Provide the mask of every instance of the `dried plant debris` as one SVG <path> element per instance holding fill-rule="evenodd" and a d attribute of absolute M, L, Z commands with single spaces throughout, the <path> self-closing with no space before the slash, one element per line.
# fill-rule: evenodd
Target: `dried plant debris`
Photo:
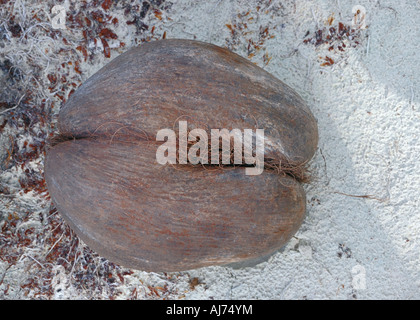
<path fill-rule="evenodd" d="M 271 1 L 257 1 L 255 8 L 239 12 L 236 16 L 232 18 L 231 22 L 225 25 L 229 32 L 228 36 L 225 40 L 225 46 L 229 49 L 233 51 L 242 53 L 252 61 L 255 56 L 262 60 L 263 65 L 267 65 L 273 57 L 266 49 L 266 42 L 275 37 L 274 33 L 277 28 L 283 28 L 284 25 L 278 23 L 278 18 L 285 14 L 286 7 L 281 3 L 275 3 Z"/>
<path fill-rule="evenodd" d="M 338 245 L 338 249 L 337 256 L 340 258 L 344 257 L 349 258 L 353 257 L 352 256 L 352 252 L 350 248 L 346 247 L 346 245 L 341 243 Z"/>
<path fill-rule="evenodd" d="M 38 2 L 2 0 L 0 9 L 0 223 L 0 299 L 19 298 L 52 299 L 73 296 L 100 299 L 111 299 L 123 294 L 130 298 L 151 298 L 162 299 L 174 293 L 168 286 L 155 286 L 138 280 L 131 286 L 125 287 L 133 271 L 115 265 L 88 249 L 70 229 L 55 210 L 48 193 L 43 174 L 43 160 L 48 140 L 55 136 L 55 124 L 59 109 L 82 83 L 109 59 L 134 45 L 166 37 L 164 25 L 170 18 L 168 12 L 172 2 L 162 0 L 128 1 L 95 0 L 91 1 L 50 1 Z M 50 9 L 57 5 L 65 6 L 65 29 L 53 28 L 52 21 L 54 14 Z M 161 275 L 165 281 L 170 281 L 172 275 Z"/>
<path fill-rule="evenodd" d="M 362 42 L 365 36 L 365 32 L 367 27 L 364 22 L 366 17 L 359 11 L 354 14 L 353 23 L 350 25 L 342 22 L 336 21 L 333 14 L 328 18 L 323 28 L 319 28 L 314 32 L 307 31 L 304 37 L 303 44 L 312 45 L 320 51 L 328 51 L 327 55 L 319 57 L 320 64 L 324 67 L 328 66 L 332 66 L 335 62 L 331 55 L 340 55 L 349 49 L 358 47 Z"/>
<path fill-rule="evenodd" d="M 124 276 L 129 275 L 132 271 L 123 269 L 101 258 L 84 246 L 74 234 L 68 226 L 63 223 L 56 211 L 52 210 L 46 216 L 40 215 L 36 221 L 31 220 L 31 214 L 27 213 L 22 217 L 16 213 L 8 215 L 1 223 L 1 239 L 0 254 L 3 258 L 3 262 L 7 263 L 7 269 L 4 273 L 1 281 L 9 280 L 8 273 L 13 273 L 13 268 L 22 263 L 26 259 L 30 261 L 26 265 L 26 278 L 20 280 L 19 288 L 21 296 L 31 298 L 51 298 L 58 294 L 55 290 L 60 290 L 62 286 L 54 286 L 58 269 L 71 274 L 72 283 L 66 284 L 80 290 L 89 291 L 93 295 L 99 292 L 110 298 L 116 293 L 115 288 L 118 282 L 124 282 Z M 7 294 L 11 286 L 5 286 L 0 293 L 0 297 Z M 38 230 L 42 225 L 42 233 Z M 46 248 L 43 252 L 40 248 Z"/>

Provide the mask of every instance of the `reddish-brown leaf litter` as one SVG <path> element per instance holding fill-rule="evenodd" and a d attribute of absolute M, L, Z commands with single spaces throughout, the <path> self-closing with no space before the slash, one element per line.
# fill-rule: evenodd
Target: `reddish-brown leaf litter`
<path fill-rule="evenodd" d="M 350 48 L 356 48 L 361 44 L 364 33 L 362 29 L 358 26 L 353 26 L 340 22 L 336 22 L 333 14 L 326 20 L 326 26 L 318 29 L 314 32 L 307 32 L 303 41 L 304 44 L 312 45 L 319 49 L 328 50 L 329 54 L 338 54 L 343 53 Z M 322 67 L 331 66 L 336 62 L 328 55 L 319 57 L 320 64 Z M 355 18 L 360 14 L 361 13 L 356 13 Z"/>

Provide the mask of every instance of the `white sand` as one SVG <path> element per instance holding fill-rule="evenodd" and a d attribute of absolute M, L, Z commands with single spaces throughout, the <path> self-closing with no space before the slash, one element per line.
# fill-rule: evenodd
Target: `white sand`
<path fill-rule="evenodd" d="M 307 217 L 300 230 L 285 248 L 260 264 L 247 268 L 213 267 L 168 275 L 142 272 L 124 276 L 124 283 L 115 287 L 116 298 L 127 299 L 135 290 L 138 298 L 217 299 L 420 299 L 420 160 L 420 53 L 420 27 L 420 4 L 417 0 L 337 1 L 272 1 L 271 5 L 261 4 L 262 9 L 257 12 L 258 1 L 197 1 L 179 0 L 163 13 L 163 20 L 148 18 L 160 37 L 165 30 L 168 38 L 192 38 L 228 47 L 247 58 L 248 39 L 257 41 L 260 28 L 268 27 L 273 38 L 264 40 L 261 48 L 251 60 L 291 86 L 306 100 L 318 121 L 320 137 L 319 148 L 310 166 L 316 179 L 307 187 Z M 366 9 L 367 30 L 361 30 L 359 44 L 354 48 L 348 46 L 344 52 L 330 52 L 327 45 L 316 46 L 302 43 L 308 30 L 312 36 L 317 29 L 325 26 L 329 17 L 334 14 L 333 25 L 340 21 L 351 25 L 354 5 L 363 5 Z M 8 264 L 0 261 L 0 297 L 9 284 L 9 289 L 4 298 L 25 298 L 18 279 L 26 276 L 25 261 L 32 261 L 50 249 L 39 246 L 32 250 L 33 255 L 7 270 Z M 58 264 L 53 267 L 54 298 L 93 298 L 74 286 L 72 275 Z M 2 198 L 4 217 L 11 210 L 29 210 L 33 212 L 48 212 L 48 203 L 40 202 L 29 194 L 11 209 L 6 199 Z M 89 64 L 82 64 L 84 80 L 108 61 L 102 55 Z M 132 44 L 133 30 L 121 23 L 117 33 L 129 48 Z M 226 24 L 235 25 L 245 21 L 249 33 L 241 32 L 234 39 Z M 0 177 L 10 185 L 15 185 L 19 173 L 9 169 Z M 331 66 L 322 66 L 319 57 L 330 56 L 336 62 Z M 103 287 L 92 297 L 107 299 L 109 290 Z M 198 285 L 189 285 L 195 276 L 198 280 Z M 264 64 L 264 54 L 272 59 Z M 112 57 L 118 55 L 118 50 L 112 50 Z M 249 12 L 244 19 L 237 15 Z M 153 287 L 160 295 L 153 295 Z"/>

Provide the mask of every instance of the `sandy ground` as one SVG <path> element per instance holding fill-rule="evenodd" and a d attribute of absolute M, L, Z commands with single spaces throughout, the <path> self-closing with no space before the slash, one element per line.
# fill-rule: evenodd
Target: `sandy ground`
<path fill-rule="evenodd" d="M 0 158 L 2 171 L 0 178 L 0 299 L 420 299 L 420 161 L 420 91 L 420 27 L 420 2 L 416 0 L 328 1 L 243 1 L 237 0 L 181 1 L 90 1 L 87 5 L 74 1 L 46 1 L 0 1 Z M 211 267 L 179 273 L 149 273 L 126 269 L 110 262 L 88 249 L 65 224 L 51 205 L 42 175 L 45 142 L 53 128 L 58 110 L 72 92 L 92 74 L 112 59 L 132 46 L 162 38 L 184 38 L 201 40 L 226 47 L 252 61 L 294 88 L 307 102 L 318 121 L 320 135 L 319 148 L 311 164 L 314 181 L 305 187 L 307 194 L 307 215 L 302 227 L 286 247 L 264 261 L 249 267 Z M 56 4 L 63 5 L 66 29 L 53 29 L 56 14 L 50 11 Z M 343 36 L 332 35 L 326 39 L 330 28 L 343 31 Z M 355 29 L 344 35 L 346 26 Z"/>

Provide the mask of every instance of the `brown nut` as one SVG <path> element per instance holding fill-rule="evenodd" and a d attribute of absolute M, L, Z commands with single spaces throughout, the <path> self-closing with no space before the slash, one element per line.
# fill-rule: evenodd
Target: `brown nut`
<path fill-rule="evenodd" d="M 48 150 L 45 163 L 46 182 L 54 204 L 79 237 L 90 247 L 106 258 L 128 267 L 149 271 L 177 271 L 244 261 L 266 255 L 282 247 L 300 227 L 305 213 L 305 194 L 295 175 L 312 158 L 317 146 L 318 136 L 315 118 L 298 94 L 275 77 L 240 56 L 218 46 L 190 40 L 163 40 L 144 44 L 117 57 L 86 81 L 70 98 L 59 114 L 58 126 L 63 139 Z M 162 128 L 176 128 L 180 119 L 188 120 L 189 128 L 218 129 L 264 129 L 264 153 L 266 162 L 272 164 L 260 175 L 245 175 L 245 166 L 163 165 L 156 162 L 156 134 Z"/>

